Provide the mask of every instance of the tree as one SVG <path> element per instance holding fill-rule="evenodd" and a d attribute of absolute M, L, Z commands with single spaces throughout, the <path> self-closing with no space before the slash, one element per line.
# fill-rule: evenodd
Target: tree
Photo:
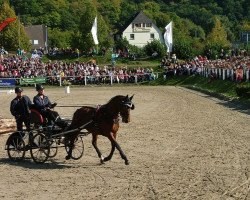
<path fill-rule="evenodd" d="M 97 35 L 98 33 L 99 46 L 102 47 L 111 47 L 109 46 L 113 45 L 114 41 L 113 40 L 112 33 L 111 33 L 109 25 L 105 23 L 105 21 L 102 16 L 98 14 L 97 17 L 97 23 L 98 27 L 97 28 L 98 32 Z"/>
<path fill-rule="evenodd" d="M 164 56 L 165 54 L 166 56 L 166 49 L 164 45 L 159 42 L 161 41 L 157 40 L 153 40 L 153 41 L 144 46 L 144 49 L 146 53 L 148 56 L 152 56 L 153 53 L 157 52 L 158 57 L 160 58 Z"/>
<path fill-rule="evenodd" d="M 246 31 L 250 31 L 250 22 L 248 21 L 243 21 L 242 25 L 241 30 Z"/>
<path fill-rule="evenodd" d="M 99 5 L 97 5 L 97 9 L 101 16 L 103 16 L 103 18 L 112 28 L 114 31 L 116 28 L 115 26 L 117 23 L 118 25 L 120 21 L 119 18 L 121 10 L 121 0 L 99 0 Z"/>
<path fill-rule="evenodd" d="M 0 41 L 2 46 L 9 50 L 17 50 L 15 49 L 19 48 L 19 42 L 20 44 L 20 48 L 22 48 L 26 50 L 30 50 L 30 45 L 28 37 L 25 32 L 24 30 L 24 26 L 20 23 L 18 19 L 16 19 L 16 21 L 11 23 L 0 32 L 1 37 Z M 6 1 L 4 1 L 1 7 L 0 20 L 1 22 L 5 20 L 7 18 L 17 18 L 13 9 L 10 7 L 8 2 Z"/>
<path fill-rule="evenodd" d="M 189 59 L 193 57 L 194 57 L 195 53 L 196 53 L 192 43 L 192 39 L 191 38 L 186 36 L 182 34 L 176 34 L 174 38 L 173 53 L 175 53 L 176 54 L 178 58 L 183 59 Z"/>
<path fill-rule="evenodd" d="M 49 28 L 49 46 L 53 47 L 64 48 L 71 47 L 72 38 L 74 34 L 74 32 L 66 31 L 61 31 L 61 30 L 57 28 L 53 29 L 53 30 Z"/>
<path fill-rule="evenodd" d="M 96 8 L 93 3 L 94 2 L 88 1 L 87 1 L 85 5 L 84 10 L 81 16 L 81 20 L 80 21 L 85 23 L 80 23 L 79 28 L 80 26 L 80 31 L 79 29 L 81 39 L 78 41 L 80 42 L 79 47 L 80 48 L 85 51 L 89 51 L 94 45 L 94 42 L 92 38 L 91 31 L 92 26 L 95 18 L 97 16 L 97 12 Z"/>
<path fill-rule="evenodd" d="M 92 27 L 95 17 L 97 17 L 97 35 L 99 43 L 99 47 L 108 47 L 112 44 L 113 40 L 110 33 L 110 29 L 108 25 L 102 17 L 102 16 L 97 13 L 97 10 L 95 6 L 92 1 L 87 1 L 83 12 L 80 21 L 85 23 L 80 23 L 79 27 L 80 27 L 79 33 L 78 37 L 81 37 L 79 38 L 75 38 L 74 40 L 79 42 L 79 48 L 80 48 L 85 51 L 89 51 L 89 49 L 94 47 L 95 46 L 91 32 Z"/>
<path fill-rule="evenodd" d="M 206 45 L 206 50 L 210 49 L 213 53 L 213 57 L 214 57 L 220 53 L 221 49 L 227 49 L 230 47 L 230 43 L 227 39 L 227 34 L 219 19 L 217 17 L 215 20 L 215 26 L 212 30 L 210 34 L 207 36 Z"/>
<path fill-rule="evenodd" d="M 215 26 L 212 30 L 211 32 L 207 37 L 207 43 L 210 44 L 218 44 L 222 47 L 229 47 L 230 43 L 227 39 L 227 34 L 224 28 L 221 23 L 221 22 L 217 17 L 215 20 Z"/>

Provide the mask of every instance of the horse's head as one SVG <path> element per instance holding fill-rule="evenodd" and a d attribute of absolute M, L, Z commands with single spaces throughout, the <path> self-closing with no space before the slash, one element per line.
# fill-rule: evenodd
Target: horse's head
<path fill-rule="evenodd" d="M 122 99 L 121 103 L 120 114 L 122 118 L 122 122 L 126 123 L 130 122 L 130 110 L 133 110 L 135 107 L 132 101 L 134 95 L 133 94 L 130 98 L 128 95 Z"/>

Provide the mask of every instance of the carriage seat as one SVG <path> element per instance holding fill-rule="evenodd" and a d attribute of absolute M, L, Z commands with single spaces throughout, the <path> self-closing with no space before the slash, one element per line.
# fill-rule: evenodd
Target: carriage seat
<path fill-rule="evenodd" d="M 46 123 L 46 121 L 39 111 L 36 109 L 34 105 L 33 104 L 30 108 L 31 113 L 30 114 L 31 123 L 38 125 L 42 125 Z"/>

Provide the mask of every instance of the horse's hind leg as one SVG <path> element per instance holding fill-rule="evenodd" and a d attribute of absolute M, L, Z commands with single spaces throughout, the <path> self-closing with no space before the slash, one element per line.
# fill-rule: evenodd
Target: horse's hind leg
<path fill-rule="evenodd" d="M 67 153 L 68 153 L 66 157 L 64 158 L 67 160 L 69 160 L 71 158 L 74 145 L 75 140 L 79 133 L 80 132 L 78 132 L 74 134 L 69 136 L 67 135 L 66 134 L 64 142 L 66 147 L 67 145 L 69 149 Z"/>
<path fill-rule="evenodd" d="M 110 154 L 106 157 L 104 159 L 105 162 L 111 160 L 112 157 L 115 150 L 115 143 L 111 141 L 114 140 L 109 138 L 111 142 L 111 149 Z M 113 136 L 115 140 L 116 138 L 116 133 L 113 133 Z"/>
<path fill-rule="evenodd" d="M 112 157 L 115 150 L 115 144 L 111 142 L 111 150 L 110 154 L 106 157 L 104 158 L 104 162 L 111 160 Z"/>
<path fill-rule="evenodd" d="M 67 156 L 66 155 L 65 159 L 68 160 L 71 158 L 72 154 L 73 147 L 75 139 L 70 138 L 69 142 L 67 142 L 69 143 L 64 145 L 66 145 L 70 148 L 69 149 Z"/>
<path fill-rule="evenodd" d="M 95 149 L 97 153 L 99 158 L 100 158 L 100 162 L 103 164 L 104 163 L 104 159 L 98 147 L 97 146 L 97 140 L 98 136 L 96 134 L 92 134 L 92 144 Z"/>

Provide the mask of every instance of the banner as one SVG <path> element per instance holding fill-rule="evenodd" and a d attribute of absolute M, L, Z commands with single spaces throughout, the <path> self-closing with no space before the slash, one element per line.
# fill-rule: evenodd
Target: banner
<path fill-rule="evenodd" d="M 16 83 L 15 79 L 0 79 L 0 87 L 14 87 Z"/>
<path fill-rule="evenodd" d="M 99 44 L 97 36 L 97 17 L 95 17 L 94 23 L 93 23 L 91 31 L 92 35 L 95 45 L 98 45 Z"/>
<path fill-rule="evenodd" d="M 20 81 L 20 85 L 35 84 L 41 84 L 46 83 L 46 78 L 44 77 L 36 77 L 34 78 L 21 78 Z"/>
<path fill-rule="evenodd" d="M 164 34 L 164 37 L 165 43 L 167 47 L 167 52 L 171 53 L 172 52 L 173 42 L 173 32 L 172 21 L 165 27 L 166 31 Z"/>
<path fill-rule="evenodd" d="M 1 23 L 0 26 L 0 31 L 5 28 L 8 24 L 16 20 L 16 18 L 8 18 L 4 20 L 5 21 Z"/>

